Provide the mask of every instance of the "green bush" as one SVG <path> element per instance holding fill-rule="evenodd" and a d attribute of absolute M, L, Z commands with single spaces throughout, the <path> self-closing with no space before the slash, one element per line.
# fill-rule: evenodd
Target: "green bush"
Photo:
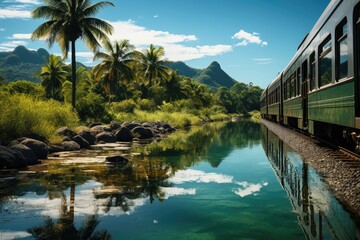
<path fill-rule="evenodd" d="M 156 105 L 154 101 L 147 99 L 141 99 L 137 101 L 138 108 L 141 110 L 148 111 L 155 111 L 156 109 Z"/>
<path fill-rule="evenodd" d="M 78 119 L 77 114 L 71 110 L 71 105 L 65 105 L 53 100 L 38 100 L 26 95 L 11 95 L 0 91 L 0 139 L 3 141 L 8 141 L 25 135 L 29 133 L 36 133 L 44 136 L 48 139 L 52 136 L 59 127 L 66 126 L 71 127 L 78 123 Z"/>
<path fill-rule="evenodd" d="M 45 91 L 44 87 L 39 84 L 37 84 L 24 80 L 20 80 L 13 82 L 9 83 L 7 87 L 8 91 L 12 94 L 24 94 L 31 95 L 37 97 L 44 97 L 45 95 Z"/>
<path fill-rule="evenodd" d="M 91 92 L 84 97 L 77 100 L 76 107 L 76 111 L 78 112 L 79 116 L 82 121 L 98 121 L 107 122 L 111 121 L 112 116 L 108 113 L 104 105 L 104 101 L 103 97 L 95 93 Z"/>
<path fill-rule="evenodd" d="M 130 99 L 126 100 L 124 100 L 117 103 L 114 103 L 112 107 L 113 107 L 113 111 L 116 113 L 120 112 L 133 113 L 135 109 L 137 106 L 134 100 Z"/>

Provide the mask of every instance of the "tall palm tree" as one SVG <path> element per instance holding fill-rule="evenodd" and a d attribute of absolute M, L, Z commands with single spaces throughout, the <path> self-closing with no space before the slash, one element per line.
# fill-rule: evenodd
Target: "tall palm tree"
<path fill-rule="evenodd" d="M 67 58 L 71 43 L 72 80 L 72 104 L 75 108 L 76 82 L 76 59 L 75 55 L 76 51 L 75 43 L 78 38 L 82 38 L 86 44 L 91 50 L 96 51 L 100 45 L 97 39 L 107 39 L 107 34 L 112 33 L 112 26 L 104 21 L 93 17 L 103 6 L 115 6 L 110 2 L 106 1 L 102 1 L 92 4 L 90 0 L 45 0 L 45 5 L 38 7 L 32 11 L 32 18 L 44 18 L 48 20 L 37 28 L 32 34 L 31 39 L 46 39 L 46 40 L 51 48 L 55 41 L 58 43 L 62 51 L 62 55 L 64 59 Z"/>
<path fill-rule="evenodd" d="M 102 62 L 95 66 L 94 70 L 95 78 L 103 82 L 106 89 L 108 93 L 115 94 L 115 89 L 117 85 L 120 85 L 120 81 L 124 81 L 133 79 L 133 70 L 130 65 L 135 61 L 137 52 L 133 50 L 136 48 L 130 44 L 128 40 L 115 41 L 112 45 L 110 41 L 104 40 L 104 47 L 107 52 L 96 52 L 94 56 L 94 60 L 102 59 Z"/>
<path fill-rule="evenodd" d="M 163 58 L 165 54 L 164 48 L 160 46 L 161 47 L 155 48 L 156 47 L 152 44 L 151 44 L 149 49 L 148 50 L 147 49 L 145 54 L 141 54 L 141 62 L 143 66 L 143 69 L 145 76 L 147 79 L 150 87 L 157 81 L 163 81 L 168 79 L 170 75 L 171 71 L 171 69 L 165 65 L 165 61 Z"/>
<path fill-rule="evenodd" d="M 51 54 L 49 57 L 47 62 L 42 66 L 41 70 L 38 75 L 42 80 L 41 84 L 44 86 L 46 93 L 47 97 L 59 100 L 61 99 L 60 92 L 61 94 L 61 87 L 64 81 L 66 80 L 67 72 L 65 69 L 65 65 L 61 59 L 61 58 L 55 55 Z"/>

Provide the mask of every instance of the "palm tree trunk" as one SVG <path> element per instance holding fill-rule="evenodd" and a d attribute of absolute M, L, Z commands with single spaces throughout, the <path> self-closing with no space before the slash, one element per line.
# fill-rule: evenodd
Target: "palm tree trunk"
<path fill-rule="evenodd" d="M 76 54 L 75 41 L 77 40 L 72 40 L 71 43 L 71 48 L 72 54 L 71 52 L 72 64 L 72 107 L 75 108 L 76 102 L 76 57 L 75 52 Z"/>

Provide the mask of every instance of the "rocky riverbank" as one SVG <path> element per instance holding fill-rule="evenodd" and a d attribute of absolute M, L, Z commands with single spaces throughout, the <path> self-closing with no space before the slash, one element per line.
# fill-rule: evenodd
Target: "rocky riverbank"
<path fill-rule="evenodd" d="M 69 151 L 74 151 L 82 149 L 90 149 L 95 146 L 93 145 L 120 142 L 130 142 L 145 139 L 159 139 L 175 131 L 175 128 L 163 121 L 157 121 L 155 122 L 122 122 L 124 123 L 112 122 L 107 125 L 100 123 L 92 123 L 86 128 L 78 132 L 73 131 L 67 127 L 63 127 L 57 130 L 55 134 L 59 136 L 62 140 L 62 144 L 52 144 L 42 137 L 33 133 L 27 137 L 16 139 L 11 142 L 6 146 L 0 146 L 0 169 L 10 169 L 23 168 L 29 165 L 39 164 L 41 159 L 47 159 L 48 154 L 56 152 Z M 119 160 L 117 159 L 109 159 L 112 161 Z"/>
<path fill-rule="evenodd" d="M 273 132 L 294 150 L 302 156 L 304 162 L 315 168 L 318 173 L 322 176 L 336 197 L 340 200 L 347 210 L 353 214 L 357 222 L 360 222 L 360 165 L 358 168 L 354 168 L 344 162 L 339 160 L 338 156 L 342 154 L 339 151 L 326 146 L 315 139 L 295 131 L 263 119 L 260 122 Z"/>

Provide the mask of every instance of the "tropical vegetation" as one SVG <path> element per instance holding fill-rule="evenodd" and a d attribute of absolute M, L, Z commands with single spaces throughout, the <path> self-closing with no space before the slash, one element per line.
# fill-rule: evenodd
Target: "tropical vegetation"
<path fill-rule="evenodd" d="M 0 137 L 3 141 L 22 136 L 27 133 L 34 132 L 41 134 L 49 139 L 57 128 L 63 126 L 75 126 L 93 121 L 110 122 L 111 120 L 124 121 L 140 120 L 149 121 L 164 120 L 177 127 L 184 127 L 210 121 L 229 119 L 229 115 L 233 114 L 245 116 L 253 115 L 257 118 L 259 106 L 259 100 L 262 89 L 251 84 L 240 83 L 230 84 L 233 80 L 220 69 L 220 65 L 214 61 L 203 74 L 222 76 L 227 79 L 229 86 L 216 87 L 204 84 L 191 77 L 187 77 L 170 68 L 169 63 L 164 60 L 165 51 L 163 47 L 150 44 L 149 48 L 139 51 L 127 40 L 120 40 L 111 42 L 106 34 L 111 32 L 112 28 L 108 23 L 92 17 L 101 7 L 114 5 L 105 1 L 92 4 L 90 0 L 57 1 L 53 0 L 47 0 L 45 5 L 37 8 L 32 13 L 34 18 L 44 18 L 48 20 L 37 28 L 32 34 L 32 38 L 45 38 L 51 47 L 56 41 L 60 46 L 62 50 L 62 58 L 48 53 L 42 49 L 32 53 L 23 47 L 18 47 L 13 51 L 37 62 L 42 57 L 43 65 L 37 75 L 41 80 L 41 85 L 24 80 L 7 83 L 0 70 Z M 75 63 L 75 41 L 80 37 L 85 41 L 90 49 L 94 50 L 94 61 L 100 61 L 97 65 L 91 68 Z M 70 43 L 72 51 L 72 58 L 71 65 L 65 65 L 64 60 L 68 55 Z M 99 52 L 100 40 L 103 47 Z M 194 74 L 193 69 L 186 69 Z"/>

